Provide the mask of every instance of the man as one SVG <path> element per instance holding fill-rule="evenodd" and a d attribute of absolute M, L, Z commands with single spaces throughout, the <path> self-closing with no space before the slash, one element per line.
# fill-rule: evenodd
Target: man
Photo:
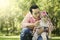
<path fill-rule="evenodd" d="M 33 30 L 35 26 L 35 21 L 36 23 L 39 19 L 40 21 L 40 10 L 39 10 L 37 5 L 32 5 L 30 8 L 30 12 L 26 15 L 22 22 L 22 26 L 21 37 L 20 35 L 21 39 L 22 40 L 32 40 L 32 30 Z"/>

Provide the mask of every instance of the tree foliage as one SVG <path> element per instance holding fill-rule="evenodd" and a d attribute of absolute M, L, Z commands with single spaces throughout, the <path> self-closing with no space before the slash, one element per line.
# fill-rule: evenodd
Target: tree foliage
<path fill-rule="evenodd" d="M 10 2 L 10 3 L 9 7 L 5 8 L 4 9 L 0 8 L 0 15 L 1 13 L 0 20 L 0 32 L 1 32 L 6 35 L 11 35 L 16 34 L 17 35 L 18 34 L 19 35 L 21 28 L 20 30 L 21 24 L 21 22 L 25 16 L 29 11 L 30 6 L 34 4 L 35 4 L 39 6 L 40 11 L 45 10 L 47 11 L 50 18 L 51 18 L 52 22 L 55 27 L 54 31 L 55 29 L 55 31 L 52 32 L 55 34 L 59 33 L 60 36 L 60 33 L 56 31 L 60 31 L 59 28 L 60 30 L 60 7 L 59 3 L 60 5 L 60 0 L 12 0 L 14 1 L 10 0 L 9 0 Z"/>

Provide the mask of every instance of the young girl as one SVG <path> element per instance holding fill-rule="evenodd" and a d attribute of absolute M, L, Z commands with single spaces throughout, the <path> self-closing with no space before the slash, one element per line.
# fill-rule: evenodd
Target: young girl
<path fill-rule="evenodd" d="M 34 34 L 33 40 L 37 40 L 37 39 L 39 40 L 42 39 L 42 40 L 48 40 L 48 34 L 50 35 L 53 28 L 53 26 L 46 12 L 43 12 L 41 13 L 41 20 L 37 24 L 38 24 L 36 28 L 36 30 Z M 40 39 L 39 39 L 39 35 L 40 35 Z M 41 30 L 43 30 L 42 33 Z M 41 33 L 39 34 L 39 33 Z"/>

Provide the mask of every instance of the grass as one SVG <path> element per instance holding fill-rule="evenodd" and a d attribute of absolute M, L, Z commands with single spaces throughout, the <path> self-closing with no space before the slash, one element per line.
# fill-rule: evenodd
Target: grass
<path fill-rule="evenodd" d="M 21 40 L 18 38 L 0 38 L 0 40 Z M 53 40 L 60 40 L 60 39 L 50 39 Z"/>
<path fill-rule="evenodd" d="M 0 38 L 0 40 L 19 40 L 19 38 Z"/>
<path fill-rule="evenodd" d="M 50 39 L 53 40 L 60 40 L 60 39 Z"/>
<path fill-rule="evenodd" d="M 20 36 L 0 36 L 0 40 L 20 40 Z"/>
<path fill-rule="evenodd" d="M 0 40 L 20 40 L 20 37 L 18 36 L 0 36 Z M 51 39 L 50 40 L 60 40 L 60 37 L 56 37 Z M 56 39 L 56 38 L 57 38 L 58 39 Z"/>

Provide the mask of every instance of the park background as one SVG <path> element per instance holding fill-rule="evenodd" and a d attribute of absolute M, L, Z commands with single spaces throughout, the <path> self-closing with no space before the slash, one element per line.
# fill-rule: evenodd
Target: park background
<path fill-rule="evenodd" d="M 52 21 L 52 22 L 55 27 L 53 31 L 52 32 L 52 36 L 51 34 L 52 38 L 51 40 L 60 40 L 60 36 L 59 38 L 60 34 L 60 0 L 0 0 L 0 40 L 19 40 L 20 39 L 19 35 L 20 37 L 21 27 L 21 23 L 26 14 L 29 12 L 29 9 L 31 5 L 35 4 L 39 6 L 40 11 L 46 10 L 47 11 L 49 16 Z"/>

